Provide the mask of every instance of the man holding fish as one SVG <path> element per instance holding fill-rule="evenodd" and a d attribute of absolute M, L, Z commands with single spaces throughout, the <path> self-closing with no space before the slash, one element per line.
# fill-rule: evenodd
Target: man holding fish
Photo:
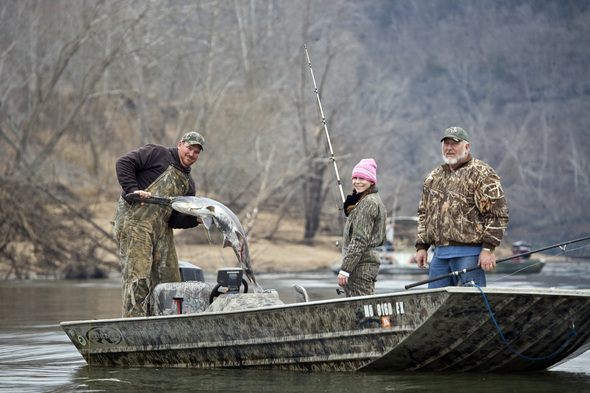
<path fill-rule="evenodd" d="M 159 283 L 181 281 L 172 228 L 190 228 L 196 226 L 203 221 L 195 216 L 183 214 L 167 206 L 137 202 L 133 203 L 126 194 L 137 194 L 142 198 L 148 198 L 153 195 L 162 197 L 195 195 L 195 185 L 190 175 L 191 167 L 197 160 L 203 150 L 204 142 L 203 136 L 196 132 L 189 132 L 183 136 L 176 147 L 169 147 L 153 144 L 146 145 L 124 155 L 117 160 L 116 165 L 117 178 L 122 188 L 122 194 L 119 200 L 115 217 L 115 239 L 119 242 L 122 273 L 123 291 L 123 317 L 139 317 L 149 315 L 148 305 L 151 291 Z"/>

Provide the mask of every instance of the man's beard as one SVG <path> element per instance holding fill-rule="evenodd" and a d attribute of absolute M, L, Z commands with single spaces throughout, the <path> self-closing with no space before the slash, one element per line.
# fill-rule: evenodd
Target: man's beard
<path fill-rule="evenodd" d="M 454 165 L 456 164 L 465 158 L 466 154 L 466 149 L 464 144 L 462 151 L 460 155 L 453 158 L 448 158 L 443 152 L 442 157 L 444 162 L 448 165 Z"/>

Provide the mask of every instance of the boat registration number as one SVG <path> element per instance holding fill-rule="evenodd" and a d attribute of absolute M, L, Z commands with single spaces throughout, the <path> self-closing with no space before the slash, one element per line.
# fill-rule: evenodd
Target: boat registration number
<path fill-rule="evenodd" d="M 385 303 L 369 304 L 364 305 L 364 313 L 365 317 L 383 316 L 398 315 L 405 313 L 404 308 L 404 302 L 395 302 L 393 305 L 390 301 Z"/>

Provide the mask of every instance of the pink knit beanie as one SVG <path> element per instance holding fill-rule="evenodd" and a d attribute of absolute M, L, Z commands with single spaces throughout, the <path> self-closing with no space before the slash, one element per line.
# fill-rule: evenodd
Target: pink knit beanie
<path fill-rule="evenodd" d="M 351 179 L 357 177 L 376 183 L 377 178 L 376 177 L 376 170 L 377 166 L 375 161 L 371 158 L 363 159 L 355 166 L 353 170 Z"/>

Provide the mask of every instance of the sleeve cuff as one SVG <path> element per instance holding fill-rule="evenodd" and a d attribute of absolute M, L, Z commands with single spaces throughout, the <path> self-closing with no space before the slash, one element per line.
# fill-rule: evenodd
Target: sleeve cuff
<path fill-rule="evenodd" d="M 341 270 L 340 269 L 339 274 L 345 275 L 343 276 L 349 277 L 350 275 L 351 274 L 343 270 Z"/>
<path fill-rule="evenodd" d="M 423 250 L 427 250 L 431 247 L 430 246 L 429 244 L 418 243 L 417 242 L 415 246 L 417 251 L 423 249 Z"/>
<path fill-rule="evenodd" d="M 492 253 L 494 252 L 496 247 L 494 245 L 487 243 L 483 243 L 482 248 L 483 249 L 489 249 Z"/>

